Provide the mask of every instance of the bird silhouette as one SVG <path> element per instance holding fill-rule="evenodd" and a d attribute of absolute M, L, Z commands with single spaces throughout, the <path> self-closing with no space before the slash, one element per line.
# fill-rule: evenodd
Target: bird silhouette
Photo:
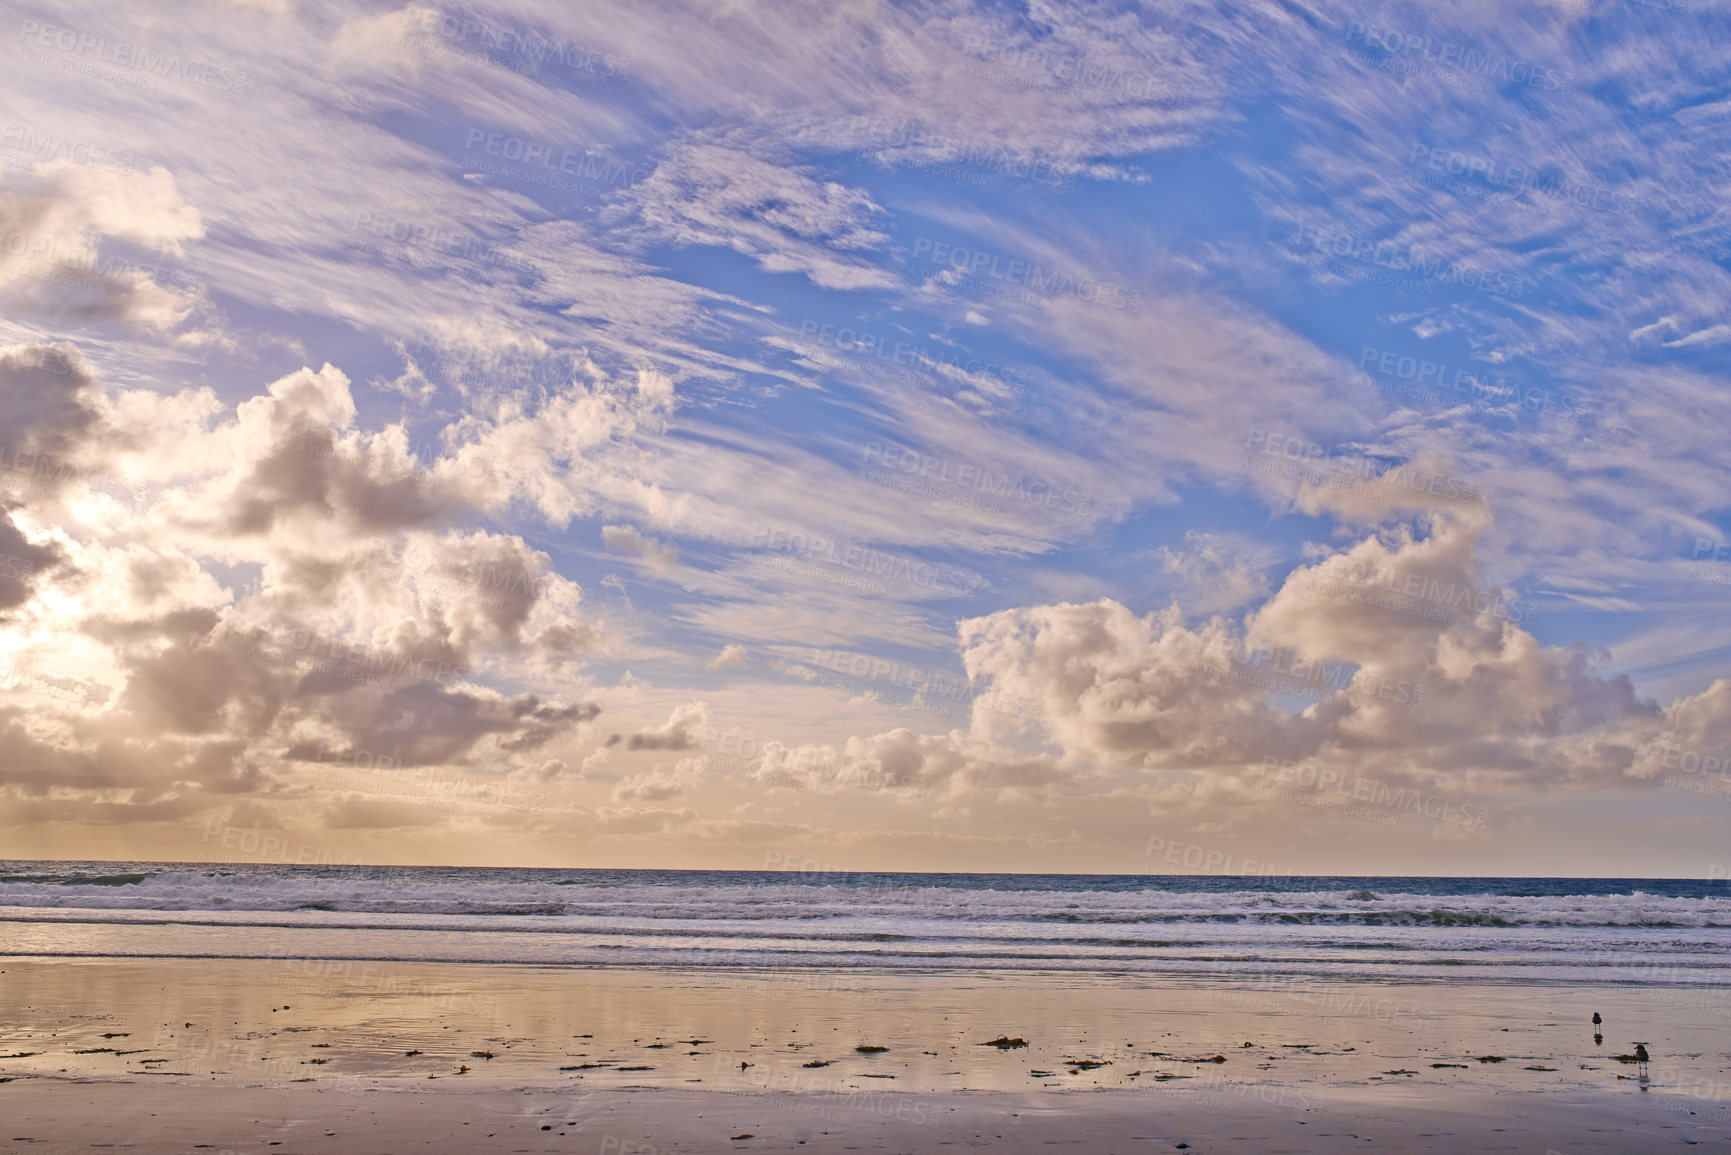
<path fill-rule="evenodd" d="M 1635 1063 L 1637 1070 L 1637 1077 L 1641 1090 L 1645 1091 L 1649 1083 L 1648 1067 L 1649 1055 L 1644 1042 L 1636 1041 L 1632 1055 L 1619 1057 L 1626 1061 L 1632 1059 Z"/>
<path fill-rule="evenodd" d="M 1594 1012 L 1591 1022 L 1597 1027 L 1601 1025 L 1603 1020 L 1598 1012 Z"/>

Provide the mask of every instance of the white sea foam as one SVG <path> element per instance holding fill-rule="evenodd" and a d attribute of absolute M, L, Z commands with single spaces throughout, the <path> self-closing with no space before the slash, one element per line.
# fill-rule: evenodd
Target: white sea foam
<path fill-rule="evenodd" d="M 70 879 L 11 878 L 0 882 L 0 907 L 183 911 L 290 911 L 314 909 L 361 913 L 526 916 L 564 915 L 733 920 L 824 920 L 911 915 L 947 921 L 1122 925 L 1173 923 L 1262 923 L 1270 925 L 1719 927 L 1731 927 L 1731 901 L 1721 898 L 1662 896 L 1642 891 L 1605 895 L 1434 894 L 1390 889 L 1382 891 L 1223 889 L 1179 891 L 1149 880 L 1146 890 L 1018 888 L 1006 877 L 1003 889 L 936 885 L 721 883 L 707 885 L 524 880 L 503 881 L 459 877 L 333 877 L 329 871 L 318 874 L 168 870 Z"/>
<path fill-rule="evenodd" d="M 449 868 L 222 867 L 14 864 L 0 870 L 0 951 L 23 954 L 373 958 L 561 964 L 776 967 L 973 968 L 1262 975 L 1299 974 L 1440 980 L 1490 977 L 1722 986 L 1731 969 L 1731 903 L 1703 884 L 1411 879 L 1303 880 L 871 875 L 802 880 L 769 873 L 466 870 Z"/>

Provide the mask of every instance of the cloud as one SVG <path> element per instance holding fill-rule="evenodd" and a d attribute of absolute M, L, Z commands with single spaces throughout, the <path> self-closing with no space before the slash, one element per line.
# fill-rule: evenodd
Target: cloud
<path fill-rule="evenodd" d="M 1651 774 L 1635 753 L 1656 743 L 1713 743 L 1731 734 L 1729 681 L 1664 710 L 1637 695 L 1628 677 L 1603 672 L 1608 656 L 1583 645 L 1545 646 L 1511 620 L 1500 589 L 1482 577 L 1476 550 L 1489 518 L 1475 508 L 1400 522 L 1294 570 L 1239 630 L 1219 616 L 1192 628 L 1180 606 L 1140 616 L 1113 599 L 1006 610 L 959 623 L 962 657 L 970 678 L 1039 705 L 1038 711 L 1011 719 L 977 703 L 971 731 L 929 736 L 900 730 L 829 746 L 767 752 L 761 772 L 817 781 L 856 781 L 869 790 L 921 785 L 957 796 L 1021 787 L 1093 792 L 1127 789 L 1150 773 L 1199 773 L 1243 806 L 1269 765 L 1311 762 L 1342 772 L 1481 793 L 1631 785 Z M 1032 737 L 1058 753 L 1018 751 Z M 1275 704 L 1283 693 L 1300 701 L 1290 709 Z"/>
<path fill-rule="evenodd" d="M 478 29 L 439 24 L 430 8 L 325 13 L 274 0 L 175 13 L 73 7 L 55 17 L 108 45 L 197 55 L 209 79 L 247 79 L 244 91 L 141 68 L 76 75 L 93 54 L 23 55 L 4 79 L 8 176 L 0 189 L 0 774 L 44 821 L 172 821 L 240 790 L 275 798 L 303 788 L 307 758 L 433 759 L 606 796 L 547 767 L 638 762 L 621 744 L 594 752 L 596 710 L 663 675 L 743 728 L 761 726 L 795 751 L 760 782 L 719 758 L 687 757 L 626 788 L 606 814 L 572 805 L 560 834 L 756 838 L 767 827 L 711 821 L 657 801 L 700 788 L 854 791 L 842 838 L 921 789 L 957 811 L 1024 806 L 1029 828 L 1140 812 L 1185 784 L 1226 802 L 1267 757 L 1309 758 L 1468 790 L 1622 787 L 1664 770 L 1666 744 L 1723 741 L 1722 632 L 1710 615 L 1717 581 L 1675 573 L 1696 537 L 1720 541 L 1727 220 L 1713 196 L 1726 103 L 1704 80 L 1723 70 L 1714 39 L 1594 21 L 1576 6 L 1462 11 L 1406 28 L 1406 52 L 1349 30 L 1406 18 L 1356 2 L 1322 19 L 1294 6 L 1248 4 L 1225 18 L 1124 7 L 682 5 L 497 10 Z M 895 701 L 737 685 L 781 644 L 849 646 L 947 667 L 962 617 L 963 651 L 985 681 L 1043 696 L 1039 722 L 992 709 L 957 733 L 921 734 Z M 1397 483 L 1312 486 L 1250 465 L 1245 436 L 1272 430 L 1414 471 L 1471 479 L 1481 510 Z M 1366 372 L 1362 344 L 1507 379 L 1522 391 L 1500 409 L 1424 395 Z M 1532 73 L 1573 72 L 1567 91 L 1497 83 L 1411 49 L 1415 32 Z M 1128 293 L 1134 309 L 1013 280 L 1015 262 Z M 1491 290 L 1362 258 L 1380 245 L 1486 274 Z M 986 256 L 969 274 L 925 268 L 907 246 L 932 240 Z M 1078 508 L 996 496 L 958 476 L 1076 494 Z M 630 592 L 585 545 L 602 546 L 660 581 Z M 1508 582 L 1569 610 L 1510 621 Z M 589 684 L 603 654 L 630 663 L 617 688 Z M 1563 414 L 1525 403 L 1532 390 L 1569 394 Z M 692 730 L 649 725 L 645 742 L 691 739 Z"/>
<path fill-rule="evenodd" d="M 1674 341 L 1666 342 L 1667 348 L 1686 348 L 1698 346 L 1716 346 L 1731 343 L 1731 326 L 1722 323 L 1706 327 Z"/>
<path fill-rule="evenodd" d="M 902 728 L 867 738 L 851 737 L 841 747 L 825 744 L 789 747 L 769 742 L 755 772 L 758 782 L 767 788 L 783 787 L 826 793 L 849 789 L 945 799 L 1009 791 L 1033 790 L 1062 783 L 1071 778 L 1049 754 L 1020 755 L 958 731 L 943 735 L 924 735 Z"/>
<path fill-rule="evenodd" d="M 680 795 L 702 782 L 709 767 L 708 758 L 700 756 L 695 758 L 680 759 L 671 768 L 660 764 L 648 772 L 627 776 L 615 784 L 610 796 L 615 801 L 628 802 L 663 801 Z"/>
<path fill-rule="evenodd" d="M 1117 601 L 1104 599 L 1087 605 L 1063 604 L 1005 611 L 959 624 L 964 663 L 971 679 L 989 679 L 994 688 L 1039 703 L 1044 735 L 1069 756 L 1097 766 L 1129 765 L 1152 770 L 1257 764 L 1267 754 L 1290 759 L 1315 751 L 1322 737 L 1319 723 L 1293 719 L 1266 701 L 1266 692 L 1224 676 L 1239 639 L 1218 617 L 1199 629 L 1186 628 L 1179 607 L 1139 618 Z"/>
<path fill-rule="evenodd" d="M 465 488 L 471 502 L 485 509 L 503 509 L 515 502 L 526 502 L 546 520 L 561 527 L 575 517 L 596 512 L 605 496 L 629 494 L 633 504 L 659 506 L 653 487 L 640 481 L 631 468 L 620 468 L 636 433 L 662 429 L 673 402 L 672 382 L 663 374 L 645 367 L 624 383 L 610 379 L 591 363 L 585 367 L 587 377 L 549 395 L 531 384 L 493 392 L 447 429 L 445 436 L 452 449 L 436 466 L 435 476 Z"/>
<path fill-rule="evenodd" d="M 0 301 L 54 315 L 91 320 L 122 320 L 162 332 L 171 330 L 191 314 L 199 293 L 159 283 L 172 272 L 156 259 L 184 255 L 184 243 L 206 236 L 198 211 L 183 200 L 172 173 L 161 165 L 141 173 L 57 159 L 38 165 L 31 177 L 0 187 L 0 230 L 9 240 L 0 250 Z M 122 242 L 146 252 L 141 259 L 126 249 L 104 251 L 103 239 Z"/>
<path fill-rule="evenodd" d="M 625 749 L 634 751 L 647 750 L 665 750 L 670 751 L 694 749 L 697 744 L 697 732 L 707 725 L 711 710 L 706 702 L 694 701 L 675 708 L 666 723 L 659 728 L 630 735 L 625 741 Z M 608 746 L 615 745 L 622 736 L 615 734 L 609 740 Z"/>
<path fill-rule="evenodd" d="M 868 261 L 845 254 L 885 248 L 889 237 L 875 225 L 882 212 L 867 194 L 836 182 L 816 180 L 791 165 L 763 160 L 747 149 L 714 142 L 677 147 L 630 196 L 645 239 L 676 244 L 721 246 L 751 256 L 766 273 L 801 273 L 821 288 L 848 290 L 893 287 L 896 278 Z"/>
<path fill-rule="evenodd" d="M 640 560 L 653 572 L 659 576 L 666 576 L 678 565 L 679 553 L 677 547 L 665 544 L 643 535 L 629 527 L 608 525 L 601 528 L 603 543 L 610 551 Z"/>
<path fill-rule="evenodd" d="M 1157 547 L 1155 555 L 1160 561 L 1173 598 L 1188 614 L 1207 616 L 1244 607 L 1267 596 L 1269 584 L 1264 570 L 1273 560 L 1272 551 L 1246 539 L 1191 529 L 1184 534 L 1184 548 Z"/>
<path fill-rule="evenodd" d="M 350 761 L 361 751 L 403 767 L 457 763 L 485 736 L 496 736 L 501 752 L 535 751 L 575 724 L 591 720 L 600 711 L 592 704 L 564 705 L 544 704 L 532 693 L 511 698 L 423 682 L 403 686 L 326 694 L 319 703 L 319 720 L 332 723 L 354 742 L 353 748 L 340 750 L 291 748 L 287 755 L 313 761 Z"/>
<path fill-rule="evenodd" d="M 14 447 L 50 463 L 49 483 L 25 491 L 0 525 L 0 553 L 16 560 L 9 571 L 0 562 L 0 645 L 15 676 L 0 712 L 6 780 L 34 795 L 54 789 L 133 791 L 140 807 L 172 789 L 208 794 L 281 789 L 301 763 L 356 758 L 403 766 L 466 763 L 482 750 L 503 771 L 550 764 L 546 751 L 596 718 L 600 706 L 558 695 L 502 690 L 487 682 L 553 670 L 605 643 L 603 631 L 579 612 L 581 591 L 517 536 L 460 526 L 472 509 L 462 475 L 444 459 L 422 464 L 408 454 L 401 427 L 361 432 L 346 376 L 331 366 L 288 373 L 229 410 L 204 393 L 103 392 L 69 345 L 37 345 L 0 351 L 0 411 L 13 416 Z M 105 486 L 122 475 L 152 479 L 149 489 Z"/>
<path fill-rule="evenodd" d="M 47 455 L 53 459 L 53 474 L 69 462 L 73 448 L 81 442 L 100 419 L 91 378 L 75 345 L 60 342 L 51 344 L 23 344 L 0 348 L 0 419 L 10 460 L 6 467 L 16 470 L 21 463 L 16 455 Z"/>
<path fill-rule="evenodd" d="M 65 555 L 51 540 L 40 543 L 32 542 L 15 523 L 10 514 L 0 515 L 0 621 L 4 621 L 5 611 L 28 602 L 34 596 L 37 574 L 45 570 L 51 570 L 65 560 Z"/>
<path fill-rule="evenodd" d="M 558 782 L 573 776 L 568 765 L 561 759 L 549 759 L 535 766 L 525 767 L 512 773 L 511 778 L 516 781 L 543 784 Z"/>
<path fill-rule="evenodd" d="M 745 667 L 749 661 L 749 650 L 745 646 L 736 643 L 727 645 L 704 667 L 712 671 Z"/>

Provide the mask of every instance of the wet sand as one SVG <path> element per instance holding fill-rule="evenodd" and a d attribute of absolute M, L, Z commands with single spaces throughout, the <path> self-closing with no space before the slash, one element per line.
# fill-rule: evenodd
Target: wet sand
<path fill-rule="evenodd" d="M 209 1088 L 40 1080 L 0 1088 L 8 1135 L 15 1150 L 58 1152 L 107 1145 L 134 1151 L 190 1151 L 334 1155 L 387 1155 L 394 1152 L 573 1152 L 625 1155 L 732 1150 L 794 1152 L 977 1150 L 1126 1152 L 1163 1151 L 1277 1153 L 1522 1151 L 1580 1153 L 1653 1151 L 1696 1144 L 1722 1151 L 1727 1128 L 1663 1109 L 1659 1100 L 1614 1102 L 1573 1093 L 1495 1092 L 1463 1087 L 1425 1096 L 1404 1088 L 1323 1092 L 1305 1110 L 1236 1098 L 1177 1100 L 1125 1091 L 892 1095 L 873 1105 L 837 1105 L 815 1095 L 763 1096 L 669 1089 L 552 1091 L 536 1088 L 450 1092 L 383 1091 L 358 1097 L 302 1087 L 216 1092 Z"/>
<path fill-rule="evenodd" d="M 17 1150 L 83 1150 L 109 1142 L 131 1150 L 296 1151 L 485 1150 L 522 1151 L 925 1150 L 944 1143 L 1017 1149 L 1256 1151 L 1391 1150 L 1631 1150 L 1731 1138 L 1731 993 L 1715 989 L 1353 984 L 1307 980 L 1242 981 L 984 972 L 969 974 L 592 969 L 295 960 L 8 959 L 0 970 L 0 1118 Z M 1646 1073 L 1616 1059 L 1638 1039 L 1655 1055 Z M 1604 1043 L 1592 1042 L 1592 1012 L 1605 1015 Z"/>

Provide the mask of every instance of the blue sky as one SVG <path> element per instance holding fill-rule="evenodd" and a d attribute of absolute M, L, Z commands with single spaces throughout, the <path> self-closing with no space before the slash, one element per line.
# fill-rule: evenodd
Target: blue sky
<path fill-rule="evenodd" d="M 6 17 L 1 279 L 10 499 L 0 639 L 11 772 L 0 778 L 0 820 L 26 854 L 196 858 L 213 823 L 284 832 L 363 860 L 758 867 L 772 849 L 848 869 L 1143 870 L 1147 838 L 1180 836 L 1305 871 L 1699 874 L 1722 862 L 1731 748 L 1731 529 L 1726 506 L 1728 22 L 1720 6 L 1589 2 L 1470 7 L 1237 5 L 1075 6 L 681 4 L 453 7 L 214 1 L 177 9 L 14 4 Z"/>

